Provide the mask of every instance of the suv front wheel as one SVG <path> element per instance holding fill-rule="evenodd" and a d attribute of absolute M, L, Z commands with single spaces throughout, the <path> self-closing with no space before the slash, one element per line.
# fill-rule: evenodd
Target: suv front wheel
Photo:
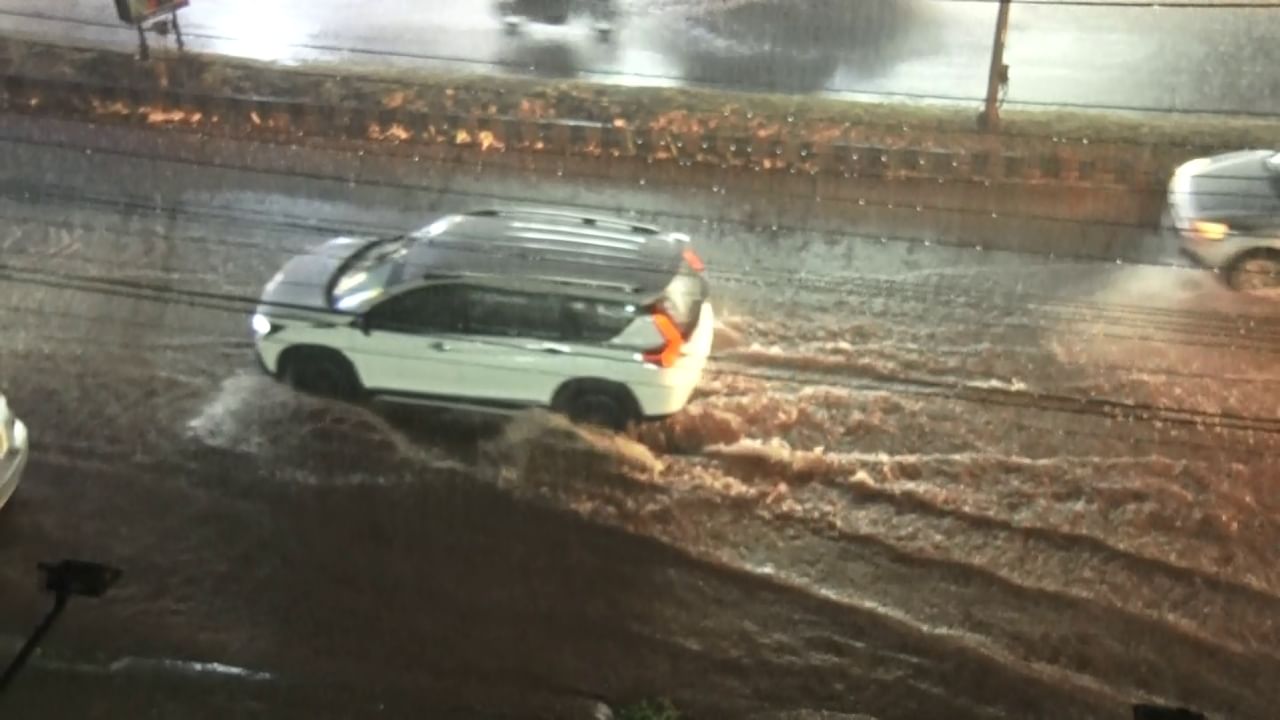
<path fill-rule="evenodd" d="M 604 381 L 583 380 L 568 383 L 557 392 L 552 404 L 552 409 L 569 417 L 575 423 L 594 425 L 617 431 L 625 430 L 630 424 L 640 419 L 640 411 L 634 398 L 625 387 Z"/>
<path fill-rule="evenodd" d="M 281 359 L 280 375 L 294 388 L 309 394 L 340 400 L 355 400 L 360 397 L 362 390 L 360 382 L 350 362 L 339 352 L 323 348 L 298 347 L 287 350 Z"/>

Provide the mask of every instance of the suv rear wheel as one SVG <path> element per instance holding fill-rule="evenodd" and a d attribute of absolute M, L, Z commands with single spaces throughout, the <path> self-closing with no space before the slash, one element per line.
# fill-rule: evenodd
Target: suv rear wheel
<path fill-rule="evenodd" d="M 1280 252 L 1269 250 L 1256 250 L 1244 254 L 1229 266 L 1227 279 L 1230 286 L 1237 290 L 1246 291 L 1280 288 Z"/>
<path fill-rule="evenodd" d="M 362 389 L 353 367 L 340 352 L 321 348 L 290 348 L 281 359 L 281 375 L 292 387 L 309 394 L 340 400 L 356 400 L 361 395 Z"/>
<path fill-rule="evenodd" d="M 617 431 L 625 430 L 631 423 L 640 420 L 640 412 L 634 399 L 626 388 L 615 384 L 601 381 L 576 381 L 565 385 L 557 393 L 552 405 L 552 409 L 565 415 L 575 423 L 594 425 Z"/>

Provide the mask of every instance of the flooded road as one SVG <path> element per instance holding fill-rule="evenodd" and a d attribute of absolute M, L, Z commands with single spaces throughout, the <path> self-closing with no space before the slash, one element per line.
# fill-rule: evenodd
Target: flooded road
<path fill-rule="evenodd" d="M 598 38 L 585 9 L 560 26 L 532 25 L 508 34 L 492 1 L 384 0 L 354 4 L 345 0 L 195 1 L 180 15 L 191 50 L 322 69 L 435 69 L 469 74 L 500 72 L 589 79 L 627 85 L 707 85 L 792 93 L 826 93 L 876 102 L 910 100 L 979 104 L 985 96 L 997 3 L 980 0 L 805 0 L 614 0 L 618 28 L 606 42 Z M 1005 62 L 1011 67 L 1007 104 L 1033 107 L 1046 105 L 1267 114 L 1280 112 L 1280 87 L 1274 69 L 1280 62 L 1280 3 L 1264 0 L 1243 6 L 1239 3 L 1118 7 L 1112 2 L 1021 2 L 1012 10 Z M 6 35 L 132 50 L 137 43 L 133 30 L 120 24 L 109 1 L 63 0 L 55 5 L 31 0 L 0 0 L 0 26 Z M 172 47 L 174 41 L 156 37 L 152 44 Z"/>
<path fill-rule="evenodd" d="M 780 717 L 799 710 L 890 718 L 1127 717 L 1126 703 L 1145 698 L 1194 706 L 1218 718 L 1266 718 L 1280 697 L 1279 499 L 1272 459 L 1280 445 L 1276 363 L 1280 326 L 1275 304 L 1225 291 L 1212 275 L 1154 258 L 1134 266 L 903 243 L 786 227 L 760 229 L 686 191 L 602 180 L 589 185 L 507 169 L 441 165 L 209 140 L 177 150 L 177 136 L 6 119 L 0 126 L 0 384 L 34 437 L 31 471 L 0 519 L 0 634 L 16 639 L 44 609 L 30 572 L 37 560 L 78 555 L 122 566 L 127 577 L 108 600 L 77 604 L 51 641 L 39 673 L 69 662 L 127 678 L 167 677 L 162 660 L 218 664 L 252 673 L 254 708 L 271 718 L 314 702 L 304 716 L 571 717 L 564 704 L 670 698 L 694 718 Z M 356 408 L 300 397 L 257 372 L 249 345 L 247 307 L 288 255 L 338 233 L 404 230 L 453 209 L 532 199 L 612 212 L 622 208 L 694 237 L 712 273 L 722 329 L 706 382 L 686 413 L 627 438 L 580 430 L 536 411 L 502 424 L 399 408 Z M 39 675 L 13 698 L 28 708 L 51 707 Z"/>

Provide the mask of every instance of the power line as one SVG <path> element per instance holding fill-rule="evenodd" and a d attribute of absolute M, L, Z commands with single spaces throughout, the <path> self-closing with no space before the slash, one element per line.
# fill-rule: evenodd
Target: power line
<path fill-rule="evenodd" d="M 1125 444 L 1139 444 L 1182 449 L 1194 447 L 1209 451 L 1220 452 L 1224 449 L 1221 442 L 1209 442 L 1191 437 L 1176 437 L 1177 429 L 1171 428 L 1168 437 L 1144 437 L 1129 435 L 1124 438 Z M 1030 427 L 1041 433 L 1052 433 L 1056 435 L 1097 440 L 1116 441 L 1116 435 L 1061 427 L 1046 427 L 1020 419 L 1019 424 L 1025 427 Z M 845 385 L 843 389 L 872 393 L 881 392 L 890 395 L 895 394 L 881 387 L 855 388 Z M 4 351 L 0 349 L 0 356 L 6 353 L 52 355 L 48 350 L 32 350 Z M 94 448 L 100 450 L 109 448 L 119 450 L 115 444 Z M 823 387 L 843 387 L 827 383 Z M 249 342 L 244 342 L 245 349 L 249 349 Z M 706 374 L 713 374 L 714 370 L 708 369 Z M 1006 409 L 1020 409 L 1020 407 L 1006 407 Z"/>
<path fill-rule="evenodd" d="M 711 373 L 787 382 L 806 382 L 806 378 L 859 390 L 884 389 L 886 383 L 904 394 L 944 397 L 967 402 L 1029 408 L 1044 411 L 1193 426 L 1201 430 L 1210 428 L 1228 431 L 1251 431 L 1280 435 L 1280 419 L 1173 407 L 1095 397 L 1083 397 L 1033 391 L 1005 389 L 921 377 L 905 378 L 890 375 L 867 378 L 878 385 L 873 387 L 865 383 L 850 383 L 842 376 L 825 373 L 783 374 L 712 367 Z M 118 296 L 166 305 L 172 302 L 224 312 L 243 313 L 243 306 L 253 307 L 260 304 L 260 299 L 223 293 L 199 292 L 141 283 L 111 281 L 0 263 L 0 279 L 41 286 Z M 469 335 L 466 341 L 510 351 L 512 346 L 506 343 L 479 340 Z M 614 356 L 583 354 L 587 357 L 615 362 L 629 362 Z M 403 359 L 415 359 L 411 356 L 374 352 Z M 296 306 L 284 306 L 289 309 L 302 309 Z M 484 363 L 466 362 L 470 366 Z M 658 387 L 658 383 L 641 383 Z"/>
<path fill-rule="evenodd" d="M 774 196 L 806 206 L 821 203 L 830 205 L 916 213 L 931 212 L 986 219 L 1004 219 L 1025 220 L 1067 226 L 1106 227 L 1119 229 L 1152 231 L 1162 229 L 1159 225 L 1109 220 L 1093 220 L 1018 212 L 1002 212 L 962 205 L 948 206 L 914 202 L 895 202 L 862 198 L 830 198 L 782 190 Z M 337 180 L 333 177 L 309 173 L 274 171 L 241 164 L 172 158 L 161 155 L 104 148 L 92 150 L 96 153 L 180 164 L 313 179 Z M 964 248 L 972 247 L 971 243 L 951 240 L 943 237 L 924 238 L 875 233 L 880 237 L 897 241 L 921 241 L 927 244 Z M 82 146 L 59 142 L 11 138 L 0 138 L 1 143 L 83 150 Z M 362 185 L 440 191 L 429 186 L 387 181 L 349 180 Z M 953 184 L 991 186 L 990 181 L 973 178 L 959 178 L 947 181 Z M 1241 197 L 1240 192 L 1185 192 L 1189 196 L 1222 196 Z M 1090 260 L 1117 261 L 1113 256 L 1080 253 L 1071 257 Z M 474 164 L 447 158 L 432 158 L 433 162 L 471 168 Z M 575 177 L 618 182 L 607 174 L 577 173 Z M 1002 252 L 1043 257 L 1046 253 L 994 247 Z M 887 180 L 887 182 L 918 182 L 943 179 L 926 177 Z M 705 190 L 705 186 L 687 182 L 671 182 L 685 188 Z M 1217 179 L 1259 180 L 1254 177 L 1216 175 Z M 845 178 L 880 180 L 877 176 L 859 176 L 845 172 Z M 1138 265 L 1172 265 L 1142 261 L 1128 261 Z M 311 152 L 335 152 L 321 147 L 308 147 Z M 385 159 L 405 161 L 409 158 L 388 154 Z M 1132 188 L 1112 188 L 1120 192 L 1140 192 Z M 1246 195 L 1242 197 L 1271 198 L 1268 194 Z M 266 141 L 268 145 L 278 146 L 280 144 Z"/>
<path fill-rule="evenodd" d="M 1244 327 L 1240 321 L 1226 322 L 1226 318 L 1156 309 L 1065 301 L 1055 298 L 1042 299 L 1030 293 L 1009 293 L 1010 305 L 1066 313 L 1076 311 L 1091 313 L 1075 319 L 1093 321 L 1101 320 L 1116 326 L 1230 340 L 1236 344 L 1280 339 L 1280 333 L 1262 332 L 1252 327 L 1250 337 L 1241 337 L 1240 332 Z M 955 287 L 944 294 L 937 288 L 898 279 L 880 280 L 863 276 L 797 276 L 793 273 L 761 272 L 743 268 L 738 272 L 728 269 L 713 270 L 717 280 L 735 284 L 771 286 L 760 280 L 760 275 L 777 278 L 782 284 L 821 293 L 828 292 L 845 295 L 851 292 L 886 293 L 948 310 L 957 306 L 971 308 L 1006 307 L 992 302 L 992 295 Z M 257 243 L 213 237 L 176 237 L 174 241 L 240 247 L 257 251 L 267 250 Z M 157 208 L 154 203 L 140 204 L 138 209 L 170 215 L 189 214 L 200 216 L 186 207 Z M 1135 340 L 1169 340 L 1128 334 L 1100 333 L 1101 336 Z M 346 234 L 349 229 L 340 227 L 303 227 L 307 231 Z M 669 275 L 671 269 L 637 265 L 637 270 Z M 41 219 L 32 221 L 48 225 L 62 223 L 78 228 L 74 222 Z M 1213 342 L 1197 342 L 1184 338 L 1176 342 L 1191 345 L 1219 346 Z M 984 325 L 1007 328 L 1020 323 L 983 321 Z M 273 221 L 257 221 L 256 226 L 274 227 L 278 214 L 273 214 Z M 255 225 L 250 218 L 231 216 L 230 221 Z M 471 251 L 490 254 L 489 249 L 460 247 L 459 252 Z M 1253 349 L 1276 352 L 1276 347 L 1259 344 Z M 98 199 L 102 204 L 115 205 L 118 201 Z M 285 227 L 295 227 L 294 221 L 284 220 Z M 614 267 L 631 267 L 620 263 L 609 263 Z M 392 229 L 383 227 L 383 235 Z M 1037 325 L 1023 323 L 1027 328 Z"/>
<path fill-rule="evenodd" d="M 97 316 L 46 310 L 42 307 L 10 307 L 0 307 L 0 313 L 49 316 L 54 315 L 100 325 L 105 322 L 129 328 L 157 329 L 155 322 L 140 322 L 118 318 L 105 319 Z M 1202 441 L 1193 437 L 1145 437 L 1129 436 L 1124 438 L 1124 442 L 1178 448 L 1197 447 L 1212 451 L 1222 451 L 1222 443 Z M 1113 434 L 1085 432 L 1081 430 L 1058 427 L 1048 428 L 1023 420 L 1019 424 L 1059 436 L 1091 438 L 1114 442 L 1116 438 Z M 895 389 L 889 389 L 883 384 L 837 383 L 828 378 L 822 382 L 822 387 L 839 387 L 861 392 L 881 392 L 895 396 Z M 38 348 L 10 348 L 0 351 L 0 355 L 10 354 L 27 355 L 53 355 L 48 346 Z M 759 374 L 747 374 L 716 369 L 711 365 L 704 374 L 722 377 L 740 377 L 746 379 L 766 379 Z M 239 352 L 252 351 L 252 344 L 249 340 L 237 341 L 224 341 L 215 342 L 226 350 L 236 346 Z M 136 342 L 122 342 L 113 347 L 137 351 Z M 81 337 L 58 337 L 58 341 L 71 342 L 83 341 Z M 1021 405 L 992 404 L 1010 409 L 1021 409 Z M 782 382 L 805 382 L 780 375 Z M 175 341 L 184 347 L 189 347 L 189 342 Z M 102 338 L 95 338 L 95 345 L 100 345 Z M 1176 433 L 1176 428 L 1170 428 L 1170 433 Z M 776 379 L 776 375 L 769 375 L 769 379 Z M 47 342 L 50 336 L 43 336 Z"/>
<path fill-rule="evenodd" d="M 1193 445 L 1212 450 L 1221 450 L 1219 446 L 1207 443 L 1190 438 L 1184 438 L 1175 440 L 1155 438 L 1154 439 L 1140 438 L 1133 438 L 1132 441 L 1150 443 L 1161 445 L 1184 447 L 1183 446 Z M 1057 428 L 1054 432 L 1074 436 L 1086 436 L 1096 438 L 1105 436 L 1094 433 L 1087 433 L 1061 428 Z M 875 387 L 864 389 L 876 390 Z M 727 373 L 720 372 L 722 375 Z"/>
<path fill-rule="evenodd" d="M 1053 136 L 1059 143 L 1088 142 L 1094 147 L 1148 147 L 1154 143 L 1125 139 L 1103 139 L 1079 137 L 1059 133 Z M 914 126 L 916 130 L 924 130 L 933 138 L 950 136 L 973 137 L 975 130 L 944 126 L 932 121 L 922 121 Z M 856 123 L 859 128 L 885 129 L 898 134 L 913 125 L 911 121 L 860 120 Z M 920 100 L 945 100 L 951 102 L 968 102 L 968 98 L 885 92 L 881 96 Z M 1046 139 L 1046 132 L 1028 131 L 1005 127 L 1001 132 L 1001 138 L 1022 138 L 1042 141 Z M 344 79 L 344 76 L 298 68 L 290 68 L 287 72 L 294 75 L 325 80 Z M 147 86 L 125 85 L 110 85 L 81 80 L 75 81 L 77 85 L 110 89 L 134 89 L 144 91 L 155 89 Z M 820 115 L 807 114 L 805 120 L 809 123 L 849 124 L 847 119 Z M 359 78 L 363 82 L 381 83 L 391 88 L 404 88 L 404 83 L 389 79 L 364 76 Z M 1132 112 L 1144 112 L 1141 108 L 1125 106 L 1097 106 L 1081 105 L 1086 109 Z M 23 80 L 64 84 L 69 82 L 63 78 L 23 75 Z M 1170 112 L 1180 114 L 1214 114 L 1210 110 L 1162 109 L 1154 108 L 1149 112 Z M 1170 147 L 1204 151 L 1205 145 L 1164 143 Z M 306 98 L 265 98 L 280 102 L 307 105 Z M 64 50 L 68 45 L 34 41 L 23 41 L 30 44 Z M 455 88 L 458 94 L 475 94 L 475 90 L 469 87 Z M 1063 107 L 1054 103 L 1044 103 L 1044 107 L 1055 108 Z M 1141 189 L 1117 188 L 1121 192 L 1135 192 Z M 1222 111 L 1218 114 L 1237 115 L 1234 111 Z M 604 123 L 604 121 L 589 118 L 587 122 Z M 355 110 L 353 106 L 334 106 Z M 1018 105 L 1019 100 L 1004 103 Z M 1273 117 L 1268 113 L 1262 113 L 1262 117 Z M 750 133 L 751 128 L 743 128 L 743 132 Z M 204 93 L 208 97 L 220 97 Z M 741 111 L 746 113 L 749 119 L 751 112 Z M 954 183 L 963 179 L 952 179 Z"/>
<path fill-rule="evenodd" d="M 1190 437 L 1148 437 L 1127 436 L 1124 442 L 1183 448 L 1192 446 L 1214 451 L 1222 451 L 1221 443 L 1207 442 Z M 61 311 L 52 311 L 43 305 L 37 308 L 12 306 L 0 308 L 0 312 L 7 311 L 17 314 L 48 316 L 53 315 L 76 318 L 99 325 L 105 320 L 100 316 L 93 316 Z M 1075 437 L 1085 437 L 1093 439 L 1115 440 L 1114 435 L 1110 435 L 1071 429 L 1058 426 L 1051 429 L 1032 424 L 1037 430 Z M 157 321 L 139 321 L 121 318 L 111 318 L 111 322 L 123 324 L 130 327 L 155 329 Z M 240 341 L 219 340 L 218 344 L 238 347 L 242 350 L 251 349 L 251 343 L 246 338 Z M 883 387 L 863 388 L 869 392 L 885 392 Z M 17 352 L 49 354 L 47 348 L 41 351 L 31 350 Z M 188 346 L 190 341 L 176 340 L 173 342 Z M 716 374 L 715 369 L 710 369 L 707 374 Z M 722 371 L 717 374 L 724 375 L 730 374 Z M 159 319 L 163 324 L 168 318 Z M 61 338 L 69 342 L 73 338 Z M 100 344 L 96 339 L 95 345 Z M 826 382 L 827 387 L 832 385 Z"/>
<path fill-rule="evenodd" d="M 307 177 L 329 181 L 336 181 L 336 179 L 326 176 L 317 176 L 313 174 L 291 173 L 217 163 L 211 163 L 189 160 L 178 160 L 139 153 L 134 153 L 106 150 L 105 153 L 110 154 L 114 152 L 129 157 L 158 160 L 165 162 L 206 166 L 228 169 L 239 169 L 257 173 L 283 175 L 289 177 Z M 443 192 L 447 189 L 401 183 L 362 181 L 361 184 L 407 188 L 422 191 L 427 190 L 437 192 Z M 69 146 L 59 143 L 45 143 L 30 141 L 13 140 L 8 142 L 20 144 L 45 145 L 52 145 L 58 147 L 72 147 L 76 149 L 82 149 L 77 146 Z M 828 232 L 814 232 L 818 234 L 845 239 L 867 240 L 867 238 L 856 238 L 838 233 Z M 1144 308 L 1140 306 L 1134 306 L 1137 311 L 1145 313 L 1164 313 L 1173 311 L 1164 311 L 1154 308 Z M 909 242 L 922 240 L 921 238 L 915 237 L 893 236 L 894 241 L 905 241 Z M 768 270 L 756 269 L 749 270 L 752 279 L 760 275 L 770 274 Z M 969 247 L 968 243 L 936 243 L 952 247 Z M 1015 254 L 1026 254 L 1038 257 L 1044 257 L 1044 254 L 1021 251 L 1009 251 Z M 720 224 L 735 224 L 749 227 L 758 228 L 749 224 L 736 221 L 724 221 Z M 1180 267 L 1159 263 L 1138 263 L 1136 264 L 1170 267 Z M 505 200 L 510 200 L 501 196 L 489 194 L 485 196 Z M 1192 314 L 1184 311 L 1173 314 L 1183 316 Z M 1117 306 L 1109 306 L 1107 311 L 1113 311 Z M 529 202 L 535 201 L 525 198 L 518 199 Z M 924 244 L 929 245 L 930 241 L 925 239 Z M 667 215 L 679 218 L 680 216 L 672 214 Z M 882 236 L 881 241 L 888 239 Z M 785 275 L 792 275 L 789 273 L 781 273 Z M 874 237 L 869 240 L 874 242 Z M 1068 258 L 1074 260 L 1077 258 Z"/>
<path fill-rule="evenodd" d="M 1240 337 L 1226 332 L 1214 333 L 1193 327 L 1170 326 L 1162 329 L 1175 337 L 1107 331 L 1096 331 L 1090 334 L 1094 337 L 1125 341 L 1156 342 L 1192 347 L 1221 348 L 1224 344 L 1214 338 L 1231 340 L 1233 349 L 1274 354 L 1280 354 L 1280 348 L 1263 338 L 1242 342 Z M 938 319 L 940 313 L 951 313 L 957 310 L 982 310 L 993 306 L 989 303 L 957 302 L 954 297 L 948 297 L 944 303 L 936 296 L 913 295 L 909 287 L 902 293 L 900 288 L 885 288 L 894 301 L 890 309 L 881 309 L 865 316 L 880 319 L 896 316 L 911 319 L 918 317 L 897 307 L 902 300 L 934 308 L 934 319 Z M 1021 320 L 992 321 L 984 318 L 966 320 L 971 324 L 1008 331 L 1019 330 L 1037 331 L 1049 327 L 1047 323 Z M 1100 322 L 1110 326 L 1160 331 L 1162 327 L 1148 323 L 1131 323 L 1113 318 L 1063 315 L 1055 318 L 1064 322 Z M 862 296 L 868 299 L 885 297 L 874 287 L 864 287 L 857 283 L 849 283 L 841 287 L 828 289 L 844 296 Z M 10 255 L 34 257 L 47 262 L 50 258 L 47 254 L 17 249 L 9 251 Z M 79 263 L 95 267 L 102 267 L 104 263 L 90 259 L 74 259 Z M 107 267 L 120 268 L 132 267 L 127 263 L 105 263 Z M 1007 349 L 1021 351 L 1030 346 L 1019 345 Z M 52 258 L 67 263 L 73 258 Z M 725 279 L 712 272 L 718 283 Z M 728 279 L 730 285 L 743 283 Z M 199 274 L 198 270 L 190 270 L 191 274 Z"/>
<path fill-rule="evenodd" d="M 305 50 L 474 66 L 526 71 L 530 68 L 527 63 L 497 59 L 481 59 L 406 51 L 315 43 L 288 43 L 284 46 Z M 1269 117 L 1275 113 L 1237 108 L 1200 109 L 1190 110 L 1151 106 L 1095 104 L 1066 101 L 1029 101 L 1009 100 L 1004 105 L 1009 106 L 1138 112 L 1158 114 L 1185 114 L 1189 112 L 1207 115 Z M 579 69 L 580 75 L 610 78 L 632 77 L 653 80 L 679 80 L 687 87 L 734 88 L 772 90 L 772 85 L 747 82 L 713 82 L 674 77 L 656 73 L 628 72 L 599 68 Z M 865 88 L 824 86 L 823 91 L 842 94 L 966 104 L 981 103 L 984 98 L 978 97 L 876 90 Z M 57 22 L 131 33 L 130 29 L 117 24 L 38 12 L 10 10 L 0 10 L 0 15 L 51 22 Z M 185 29 L 184 38 L 237 42 L 243 38 Z M 1025 5 L 1063 5 L 1092 6 L 1096 3 L 1081 1 L 1062 0 L 1058 2 L 1020 2 Z M 336 75 L 292 68 L 290 73 L 332 78 Z M 949 2 L 992 2 L 992 0 L 943 0 Z M 1118 2 L 1112 6 L 1141 7 L 1135 3 Z M 1161 5 L 1153 3 L 1147 7 L 1175 7 L 1179 5 Z M 1238 3 L 1236 7 L 1252 7 L 1246 3 Z M 38 43 L 62 47 L 66 46 L 52 43 Z M 1274 9 L 1276 5 L 1256 5 Z M 1188 9 L 1196 5 L 1184 4 Z M 1200 3 L 1208 7 L 1211 3 Z"/>
<path fill-rule="evenodd" d="M 1256 333 L 1258 322 L 1265 328 L 1275 324 L 1274 319 L 1257 317 L 1230 317 L 1207 311 L 1166 310 L 1159 308 L 1113 304 L 1102 305 L 1079 301 L 1066 301 L 1050 296 L 1039 296 L 1026 291 L 1015 294 L 1019 302 L 1085 310 L 1100 310 L 1104 313 L 1144 317 L 1144 327 L 1152 327 L 1154 318 L 1177 318 L 1180 330 L 1191 324 L 1208 323 L 1207 328 L 1220 327 L 1225 331 L 1233 331 L 1229 336 L 1234 340 L 1240 340 L 1239 334 L 1247 329 Z M 719 268 L 716 273 L 720 278 L 745 283 L 759 283 L 761 278 L 779 278 L 785 283 L 821 291 L 846 292 L 851 285 L 874 283 L 891 291 L 906 282 L 900 279 L 873 280 L 864 276 L 844 276 L 808 277 L 788 271 L 774 271 L 767 268 Z M 84 204 L 124 205 L 151 212 L 156 210 L 155 203 L 113 198 L 96 198 L 71 191 L 36 189 L 37 194 Z M 353 229 L 341 226 L 318 227 L 295 220 L 284 224 L 315 232 L 345 233 Z M 469 196 L 479 196 L 505 203 L 515 202 L 539 204 L 535 198 L 502 196 L 493 194 L 463 193 Z M 950 288 L 946 302 L 954 302 L 958 294 L 989 301 L 990 293 L 979 294 L 964 288 Z M 163 207 L 162 212 L 198 216 L 202 211 L 188 206 L 180 208 L 175 206 Z M 256 243 L 219 238 L 206 240 L 214 244 L 236 245 L 259 249 Z M 356 231 L 403 232 L 403 228 L 359 226 Z M 633 269 L 644 272 L 669 273 L 668 269 L 636 265 Z M 818 233 L 829 237 L 860 240 L 866 239 L 837 233 Z M 268 226 L 276 225 L 280 215 L 274 212 Z M 21 190 L 22 199 L 29 200 L 32 190 Z M 745 225 L 735 221 L 723 221 L 724 225 Z M 659 213 L 659 216 L 682 218 L 678 215 Z M 245 222 L 243 215 L 232 218 L 237 222 Z M 268 174 L 290 174 L 277 171 L 262 171 Z M 1026 253 L 1039 258 L 1045 257 L 1037 253 Z M 1181 267 L 1155 264 L 1162 267 Z M 214 212 L 205 208 L 204 213 Z"/>
<path fill-rule="evenodd" d="M 1249 111 L 1231 111 L 1195 110 L 1159 108 L 1145 108 L 1134 106 L 1114 106 L 1079 104 L 1081 109 L 1162 112 L 1171 112 L 1183 114 L 1187 112 L 1198 112 L 1202 114 L 1221 114 L 1238 115 Z M 968 103 L 981 100 L 981 98 L 888 92 L 879 92 L 882 97 L 898 97 L 921 100 L 939 100 Z M 341 77 L 328 73 L 313 71 L 302 68 L 293 68 L 288 71 L 295 75 L 320 78 L 330 80 Z M 941 135 L 971 135 L 972 131 L 928 127 L 929 133 L 934 136 Z M 880 121 L 858 123 L 865 127 L 884 127 L 899 131 L 903 128 L 902 122 L 888 122 Z M 1043 139 L 1043 134 L 1023 131 L 1010 131 L 1006 129 L 1001 135 L 1005 137 L 1027 137 Z M 1070 106 L 1055 102 L 1011 101 L 1007 104 L 1023 104 L 1028 106 L 1061 107 Z M 393 80 L 365 77 L 362 81 L 383 83 L 392 87 L 400 87 L 404 84 Z M 36 13 L 12 11 L 13 14 L 35 18 L 44 18 L 58 22 L 59 18 Z M 1147 144 L 1126 140 L 1107 141 L 1102 144 L 1143 146 Z M 65 45 L 36 41 L 23 41 L 31 44 L 62 49 Z M 119 25 L 106 23 L 96 23 L 103 27 L 117 30 L 121 29 Z M 852 93 L 875 94 L 878 91 L 864 91 L 848 90 Z M 71 18 L 61 18 L 66 22 L 86 22 Z M 823 118 L 807 117 L 809 121 L 823 122 Z M 470 92 L 470 88 L 463 87 L 457 90 L 462 93 Z M 844 122 L 835 118 L 824 120 L 831 122 Z M 1261 113 L 1262 116 L 1271 117 L 1272 113 Z M 7 11 L 0 10 L 0 16 Z M 387 52 L 380 50 L 371 52 Z M 221 38 L 234 40 L 235 38 Z"/>
<path fill-rule="evenodd" d="M 944 247 L 979 252 L 992 251 L 1035 258 L 1079 262 L 1123 262 L 1117 257 L 1085 253 L 1077 253 L 1065 256 L 1012 248 L 993 247 L 987 248 L 980 242 L 934 237 L 907 236 L 882 233 L 860 236 L 829 230 L 815 230 L 777 222 L 771 225 L 773 231 L 794 231 L 838 240 L 870 243 L 891 241 L 905 244 Z M 158 162 L 252 173 L 261 175 L 344 183 L 351 185 L 440 193 L 451 192 L 450 188 L 388 180 L 344 179 L 318 173 L 275 170 L 228 162 L 206 161 L 98 147 L 94 153 Z M 4 138 L 0 142 L 12 144 L 79 150 L 86 150 L 82 146 L 59 142 Z M 706 217 L 670 211 L 655 214 L 692 223 L 707 223 Z M 722 219 L 717 224 L 742 227 L 755 232 L 765 231 L 764 223 L 752 223 L 738 220 Z M 1185 266 L 1164 263 L 1129 260 L 1128 265 L 1174 268 L 1185 271 Z M 907 204 L 897 209 L 920 211 L 952 212 L 949 208 Z M 511 198 L 493 193 L 471 192 L 470 196 L 510 202 Z M 813 205 L 814 199 L 803 195 L 788 193 L 783 198 Z M 584 175 L 576 176 L 581 179 L 617 182 L 606 175 Z M 439 163 L 463 167 L 472 165 L 457 160 L 439 159 Z M 1019 219 L 1046 220 L 1042 218 L 1006 213 L 1000 217 Z M 829 204 L 853 205 L 855 201 L 837 199 L 825 201 Z M 1089 224 L 1085 221 L 1058 218 L 1050 220 L 1064 223 Z M 409 162 L 408 158 L 386 156 L 389 161 Z M 322 148 L 311 148 L 318 152 L 338 153 Z M 1135 224 L 1131 227 L 1152 230 L 1157 229 Z M 894 208 L 894 203 L 883 203 L 884 208 Z M 566 207 L 576 207 L 574 203 L 560 203 Z M 991 213 L 976 212 L 985 216 Z"/>

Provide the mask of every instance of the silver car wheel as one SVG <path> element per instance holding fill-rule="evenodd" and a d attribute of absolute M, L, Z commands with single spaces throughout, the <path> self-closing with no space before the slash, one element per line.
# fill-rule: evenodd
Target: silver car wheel
<path fill-rule="evenodd" d="M 1272 256 L 1256 256 L 1245 259 L 1232 270 L 1231 284 L 1238 290 L 1245 291 L 1267 290 L 1280 287 L 1280 257 Z"/>

